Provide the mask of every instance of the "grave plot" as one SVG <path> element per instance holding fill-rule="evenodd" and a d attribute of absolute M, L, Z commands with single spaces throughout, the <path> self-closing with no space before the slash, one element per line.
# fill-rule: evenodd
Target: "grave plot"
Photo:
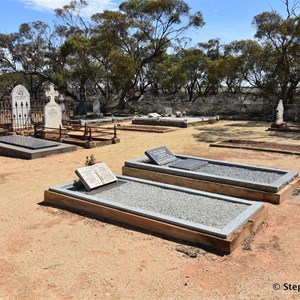
<path fill-rule="evenodd" d="M 0 137 L 0 155 L 5 156 L 17 158 L 32 159 L 44 157 L 49 155 L 68 152 L 77 150 L 76 146 L 60 143 L 49 141 L 39 139 L 30 137 L 13 135 L 7 136 Z"/>
<path fill-rule="evenodd" d="M 287 144 L 268 142 L 259 141 L 245 140 L 238 140 L 233 139 L 229 140 L 226 140 L 217 142 L 210 144 L 210 147 L 218 147 L 242 149 L 246 149 L 253 150 L 270 152 L 287 154 L 291 154 L 300 155 L 300 147 L 299 145 Z"/>
<path fill-rule="evenodd" d="M 210 192 L 253 200 L 269 202 L 275 204 L 279 204 L 291 195 L 292 191 L 296 188 L 299 183 L 300 179 L 297 172 L 240 164 L 230 163 L 222 161 L 179 155 L 174 155 L 165 147 L 160 147 L 144 152 L 148 156 L 126 161 L 122 171 L 123 175 L 135 177 L 197 189 Z"/>
<path fill-rule="evenodd" d="M 219 120 L 219 116 L 197 117 L 148 117 L 144 116 L 146 117 L 137 117 L 133 118 L 132 123 L 133 124 L 142 125 L 163 126 L 176 127 L 185 128 L 211 122 L 215 122 Z"/>
<path fill-rule="evenodd" d="M 104 163 L 77 169 L 76 173 L 80 179 L 79 185 L 76 181 L 51 187 L 44 193 L 44 203 L 82 213 L 83 212 L 93 217 L 116 221 L 171 238 L 194 243 L 213 248 L 226 253 L 230 253 L 266 218 L 266 209 L 262 203 L 254 202 L 170 185 L 124 176 L 115 176 Z"/>

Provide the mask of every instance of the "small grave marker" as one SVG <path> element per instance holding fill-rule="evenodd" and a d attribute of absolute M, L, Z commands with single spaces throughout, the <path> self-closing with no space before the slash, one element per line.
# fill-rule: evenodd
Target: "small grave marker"
<path fill-rule="evenodd" d="M 170 152 L 165 146 L 161 146 L 163 147 L 160 147 L 145 151 L 145 153 L 147 156 L 151 161 L 152 162 L 158 165 L 164 165 L 166 164 L 177 160 L 177 157 Z"/>
<path fill-rule="evenodd" d="M 80 168 L 76 169 L 75 172 L 80 179 L 81 181 L 88 191 L 92 191 L 91 190 L 107 184 L 115 182 L 118 180 L 117 178 L 105 163 L 99 163 L 94 165 Z"/>
<path fill-rule="evenodd" d="M 93 103 L 93 114 L 95 115 L 99 115 L 100 113 L 100 104 L 99 100 L 95 100 Z"/>
<path fill-rule="evenodd" d="M 161 166 L 170 163 L 169 167 L 186 170 L 195 170 L 199 168 L 208 164 L 206 161 L 194 159 L 180 159 L 178 158 L 173 154 L 171 152 L 167 147 L 163 146 L 161 147 L 160 147 L 145 151 L 145 153 L 152 163 L 156 164 Z"/>

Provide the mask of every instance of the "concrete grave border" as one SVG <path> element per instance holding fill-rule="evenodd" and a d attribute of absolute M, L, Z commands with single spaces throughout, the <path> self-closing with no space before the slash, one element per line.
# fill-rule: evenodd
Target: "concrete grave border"
<path fill-rule="evenodd" d="M 224 252 L 230 253 L 242 242 L 258 223 L 262 222 L 266 214 L 266 209 L 262 203 L 259 203 L 231 197 L 199 191 L 167 184 L 159 183 L 141 179 L 124 176 L 116 176 L 121 181 L 130 181 L 148 184 L 167 189 L 215 198 L 226 201 L 250 205 L 244 211 L 232 220 L 221 229 L 183 220 L 173 217 L 159 214 L 129 206 L 120 204 L 116 202 L 84 194 L 83 192 L 73 191 L 67 189 L 73 186 L 73 182 L 66 183 L 51 187 L 44 194 L 44 201 L 45 203 L 77 211 L 88 213 L 95 217 L 105 218 L 141 228 L 157 233 L 174 238 L 178 238 L 185 241 L 193 242 L 215 248 Z"/>
<path fill-rule="evenodd" d="M 196 159 L 228 166 L 236 166 L 255 170 L 264 171 L 279 172 L 283 174 L 280 178 L 271 184 L 265 184 L 219 176 L 199 172 L 175 169 L 147 163 L 148 159 L 147 156 L 126 161 L 122 169 L 122 174 L 125 175 L 177 185 L 215 193 L 258 201 L 264 201 L 276 204 L 279 204 L 289 196 L 300 180 L 297 172 L 248 165 L 244 164 L 232 163 L 222 161 L 175 154 L 178 159 L 188 159 L 186 158 Z"/>

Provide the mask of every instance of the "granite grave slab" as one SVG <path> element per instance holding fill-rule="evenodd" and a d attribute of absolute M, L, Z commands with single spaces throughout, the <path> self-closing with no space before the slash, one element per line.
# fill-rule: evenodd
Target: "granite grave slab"
<path fill-rule="evenodd" d="M 179 169 L 172 167 L 173 162 L 162 165 L 155 164 L 147 157 L 143 157 L 136 159 L 126 161 L 123 170 L 123 174 L 125 175 L 154 180 L 162 182 L 188 186 L 202 190 L 218 192 L 223 194 L 261 201 L 268 201 L 272 203 L 279 203 L 296 187 L 295 185 L 299 180 L 298 172 L 278 169 L 261 167 L 243 164 L 225 162 L 223 161 L 175 154 L 179 162 L 186 160 L 187 162 L 191 159 L 206 163 L 193 170 Z"/>
<path fill-rule="evenodd" d="M 47 156 L 49 155 L 63 153 L 77 150 L 77 146 L 50 141 L 35 138 L 31 137 L 11 135 L 12 136 L 6 136 L 0 137 L 0 155 L 5 156 L 18 158 L 29 159 L 33 159 Z"/>
<path fill-rule="evenodd" d="M 195 190 L 126 176 L 117 176 L 118 182 L 89 191 L 85 188 L 76 186 L 71 182 L 51 187 L 45 193 L 44 201 L 62 207 L 91 213 L 99 217 L 111 219 L 154 231 L 159 233 L 163 230 L 164 235 L 188 240 L 195 239 L 201 244 L 213 246 L 230 253 L 234 248 L 231 243 L 241 239 L 230 237 L 239 230 L 239 234 L 250 219 L 255 219 L 256 215 L 265 207 L 260 203 Z"/>

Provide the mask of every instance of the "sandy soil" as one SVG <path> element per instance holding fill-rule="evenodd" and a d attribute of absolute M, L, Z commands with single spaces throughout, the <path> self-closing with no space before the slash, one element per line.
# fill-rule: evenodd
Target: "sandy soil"
<path fill-rule="evenodd" d="M 84 165 L 86 156 L 94 154 L 98 161 L 105 161 L 115 173 L 120 173 L 124 160 L 142 156 L 145 149 L 163 145 L 170 148 L 174 153 L 178 153 L 242 163 L 300 171 L 300 156 L 237 149 L 215 148 L 209 147 L 209 143 L 226 139 L 248 139 L 293 144 L 299 144 L 300 134 L 265 131 L 269 124 L 246 122 L 220 122 L 216 124 L 181 129 L 163 134 L 119 131 L 121 143 L 94 149 L 80 149 L 74 153 L 57 155 L 29 161 L 18 159 L 0 157 L 0 299 L 216 299 L 299 299 L 300 292 L 285 289 L 284 284 L 300 284 L 300 189 L 292 197 L 279 206 L 269 204 L 269 215 L 258 231 L 246 246 L 241 245 L 231 255 L 223 256 L 186 245 L 182 247 L 177 241 L 170 241 L 159 237 L 106 222 L 100 221 L 59 209 L 40 205 L 43 200 L 43 192 L 50 186 L 76 179 L 75 169 Z M 276 291 L 272 288 L 274 283 L 280 283 L 280 290 Z"/>

